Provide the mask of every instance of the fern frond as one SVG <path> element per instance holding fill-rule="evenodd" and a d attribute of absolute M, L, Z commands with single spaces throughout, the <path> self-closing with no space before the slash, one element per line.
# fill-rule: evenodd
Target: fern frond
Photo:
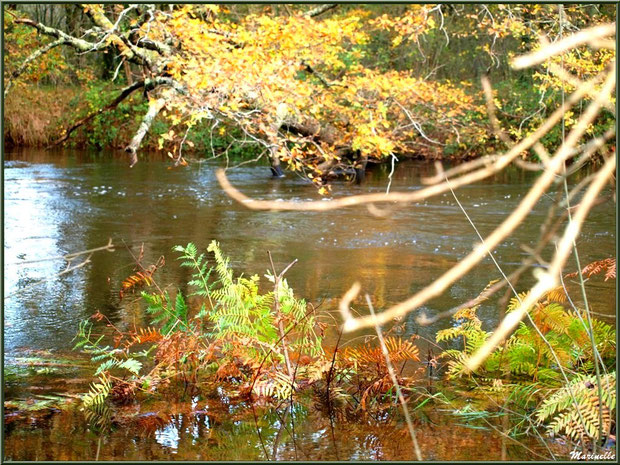
<path fill-rule="evenodd" d="M 277 371 L 262 377 L 254 383 L 253 392 L 258 397 L 276 398 L 282 400 L 290 398 L 296 388 L 292 380 L 287 374 Z"/>
<path fill-rule="evenodd" d="M 598 260 L 591 263 L 585 266 L 580 272 L 576 272 L 570 273 L 565 275 L 566 278 L 570 278 L 575 277 L 581 274 L 588 278 L 605 271 L 605 281 L 616 278 L 616 258 L 605 258 L 607 259 Z"/>
<path fill-rule="evenodd" d="M 134 337 L 138 344 L 142 344 L 150 342 L 156 342 L 160 341 L 163 337 L 161 331 L 155 328 L 151 327 L 145 328 L 140 328 L 137 333 Z"/>
<path fill-rule="evenodd" d="M 556 433 L 564 433 L 572 439 L 577 441 L 585 437 L 591 440 L 600 440 L 600 422 L 599 411 L 602 407 L 603 419 L 603 431 L 609 430 L 611 419 L 615 417 L 616 399 L 616 372 L 611 372 L 601 377 L 601 383 L 603 395 L 599 400 L 595 375 L 586 376 L 578 375 L 570 384 L 570 389 L 566 386 L 557 390 L 553 395 L 547 398 L 535 412 L 536 419 L 542 423 L 548 421 L 550 429 Z M 574 405 L 573 396 L 577 402 L 577 406 Z"/>
<path fill-rule="evenodd" d="M 530 292 L 523 292 L 521 293 L 520 293 L 516 296 L 510 299 L 509 303 L 506 309 L 506 313 L 509 313 L 517 309 L 522 301 L 526 298 L 529 293 Z"/>
<path fill-rule="evenodd" d="M 568 302 L 568 298 L 566 294 L 563 286 L 559 286 L 551 290 L 546 293 L 544 299 L 550 302 L 554 302 L 558 303 L 563 304 Z"/>
<path fill-rule="evenodd" d="M 119 292 L 119 296 L 122 301 L 124 295 L 127 291 L 135 289 L 135 288 L 143 285 L 148 286 L 152 285 L 153 281 L 150 274 L 147 272 L 141 272 L 139 271 L 134 274 L 124 279 L 121 284 L 121 288 Z"/>
<path fill-rule="evenodd" d="M 550 303 L 546 305 L 537 304 L 532 312 L 532 316 L 533 320 L 543 334 L 551 330 L 560 334 L 567 334 L 572 318 L 566 311 L 563 306 L 557 303 Z"/>
<path fill-rule="evenodd" d="M 161 333 L 168 336 L 173 330 L 178 331 L 192 331 L 193 327 L 188 321 L 188 308 L 182 293 L 178 290 L 174 302 L 174 304 L 167 291 L 162 294 L 150 294 L 143 292 L 142 296 L 148 305 L 145 311 L 152 316 L 152 324 L 162 324 Z"/>
<path fill-rule="evenodd" d="M 84 407 L 88 407 L 100 405 L 104 403 L 108 396 L 112 388 L 109 378 L 105 374 L 101 374 L 99 377 L 99 383 L 93 382 L 90 387 L 89 392 L 83 395 L 82 400 Z"/>
<path fill-rule="evenodd" d="M 225 287 L 233 285 L 233 274 L 228 265 L 230 260 L 224 256 L 220 248 L 219 243 L 214 240 L 210 244 L 207 249 L 208 251 L 213 253 L 215 258 L 216 267 L 216 271 L 222 283 Z"/>
<path fill-rule="evenodd" d="M 371 366 L 377 366 L 382 372 L 385 368 L 385 358 L 382 350 L 380 346 L 372 346 L 367 344 L 357 347 L 347 347 L 343 352 L 343 357 L 347 360 L 353 361 L 363 368 L 367 368 Z M 411 341 L 393 337 L 386 337 L 385 343 L 391 362 L 396 363 L 401 362 L 406 360 L 419 361 L 419 350 Z"/>

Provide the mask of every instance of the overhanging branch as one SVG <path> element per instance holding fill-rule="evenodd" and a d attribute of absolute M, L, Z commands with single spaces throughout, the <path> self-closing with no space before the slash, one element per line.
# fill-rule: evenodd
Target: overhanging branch
<path fill-rule="evenodd" d="M 46 26 L 40 23 L 27 18 L 15 19 L 15 23 L 20 24 L 24 24 L 36 28 L 41 33 L 59 39 L 63 39 L 64 43 L 73 47 L 80 51 L 85 52 L 97 49 L 94 44 L 86 40 L 74 37 L 58 29 Z"/>
<path fill-rule="evenodd" d="M 7 83 L 4 93 L 5 99 L 11 87 L 14 79 L 20 76 L 25 70 L 30 63 L 59 45 L 66 43 L 64 38 L 61 38 L 37 50 L 27 57 L 18 69 L 13 72 L 10 76 Z"/>
<path fill-rule="evenodd" d="M 143 139 L 149 130 L 155 118 L 167 102 L 166 101 L 165 97 L 149 101 L 149 108 L 130 144 L 126 147 L 125 151 L 129 153 L 131 157 L 130 163 L 130 167 L 132 167 L 138 162 L 137 151 Z"/>
<path fill-rule="evenodd" d="M 122 90 L 120 94 L 109 104 L 91 113 L 78 121 L 65 131 L 62 137 L 52 144 L 53 147 L 64 143 L 75 130 L 92 120 L 95 117 L 105 112 L 114 108 L 138 89 L 142 88 L 146 91 L 154 89 L 156 87 L 163 85 L 168 85 L 172 87 L 180 93 L 186 93 L 179 83 L 170 78 L 159 77 L 157 78 L 138 81 Z"/>

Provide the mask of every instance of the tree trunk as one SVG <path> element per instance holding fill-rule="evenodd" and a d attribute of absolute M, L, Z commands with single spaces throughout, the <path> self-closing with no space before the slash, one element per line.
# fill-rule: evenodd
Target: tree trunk
<path fill-rule="evenodd" d="M 364 181 L 365 177 L 366 168 L 368 160 L 368 156 L 360 156 L 359 160 L 355 163 L 354 167 L 355 173 L 355 183 L 360 184 Z"/>
<path fill-rule="evenodd" d="M 277 178 L 285 177 L 284 173 L 281 167 L 279 157 L 277 153 L 277 148 L 271 146 L 270 150 L 271 170 L 273 177 L 279 177 Z"/>

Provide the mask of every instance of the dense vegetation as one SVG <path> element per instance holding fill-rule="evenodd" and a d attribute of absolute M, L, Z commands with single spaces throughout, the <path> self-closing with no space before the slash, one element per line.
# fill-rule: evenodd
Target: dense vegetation
<path fill-rule="evenodd" d="M 122 332 L 98 312 L 91 319 L 107 322 L 114 344 L 104 343 L 104 336 L 93 336 L 93 323 L 87 319 L 80 325 L 75 348 L 87 352 L 98 365 L 90 391 L 82 398 L 92 424 L 100 428 L 110 422 L 110 403 L 122 404 L 155 396 L 212 393 L 222 389 L 230 399 L 270 404 L 286 413 L 288 409 L 314 407 L 324 411 L 328 417 L 345 421 L 391 408 L 398 398 L 396 387 L 409 399 L 414 410 L 452 404 L 453 388 L 440 393 L 427 391 L 427 370 L 438 369 L 447 379 L 459 382 L 464 390 L 474 386 L 480 398 L 470 406 L 469 413 L 484 415 L 490 402 L 501 402 L 510 414 L 530 416 L 529 424 L 518 423 L 510 433 L 518 437 L 526 428 L 546 426 L 549 433 L 564 434 L 583 445 L 609 438 L 615 428 L 615 388 L 616 332 L 611 325 L 594 319 L 592 325 L 597 346 L 590 346 L 585 313 L 580 309 L 566 310 L 564 305 L 573 305 L 562 287 L 549 293 L 530 310 L 531 322 L 525 323 L 472 374 L 466 371 L 463 361 L 485 343 L 489 334 L 476 314 L 477 306 L 462 309 L 453 315 L 454 327 L 437 332 L 436 341 L 444 344 L 442 353 L 426 359 L 424 369 L 415 339 L 390 335 L 358 345 L 329 347 L 323 343 L 327 315 L 295 296 L 283 275 L 272 269 L 266 275 L 274 290 L 259 292 L 259 276 L 235 277 L 219 245 L 213 240 L 205 256 L 192 244 L 174 247 L 182 266 L 191 269 L 191 294 L 186 296 L 178 289 L 174 298 L 157 284 L 154 275 L 156 268 L 135 264 L 138 270 L 122 284 L 125 293 L 134 293 L 146 285 L 157 290 L 141 293 L 151 325 Z M 599 404 L 596 391 L 595 360 L 600 359 L 605 373 L 602 379 L 603 403 Z M 588 266 L 584 272 L 607 270 L 607 277 L 613 277 L 616 268 L 599 263 Z M 511 313 L 525 296 L 521 294 L 512 299 L 506 311 Z M 412 363 L 409 377 L 402 373 L 407 362 Z"/>
<path fill-rule="evenodd" d="M 565 8 L 561 22 L 555 5 L 265 5 L 106 5 L 5 6 L 6 143 L 21 145 L 60 143 L 125 148 L 137 163 L 136 153 L 143 146 L 162 150 L 181 165 L 189 152 L 210 156 L 241 154 L 252 158 L 268 157 L 276 175 L 281 173 L 280 162 L 324 187 L 331 173 L 360 174 L 368 161 L 381 162 L 404 156 L 460 159 L 492 153 L 504 145 L 489 126 L 479 78 L 489 75 L 494 87 L 499 122 L 515 140 L 531 133 L 560 102 L 559 89 L 573 90 L 553 72 L 559 58 L 547 61 L 533 69 L 514 71 L 509 68 L 512 57 L 535 48 L 541 34 L 551 42 L 566 34 L 614 19 L 613 5 L 572 5 Z M 563 66 L 578 79 L 588 79 L 604 69 L 615 55 L 612 49 L 601 47 L 593 52 L 583 47 L 563 55 Z M 590 128 L 588 134 L 600 134 L 614 121 L 611 112 L 603 112 Z M 549 150 L 560 143 L 560 132 L 556 127 L 543 140 Z M 37 105 L 52 101 L 38 112 L 26 112 L 19 102 L 27 99 Z M 578 118 L 583 106 L 566 115 L 568 126 Z"/>

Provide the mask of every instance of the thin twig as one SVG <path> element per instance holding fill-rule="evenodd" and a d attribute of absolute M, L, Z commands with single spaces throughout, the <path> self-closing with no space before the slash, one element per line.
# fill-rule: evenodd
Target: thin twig
<path fill-rule="evenodd" d="M 268 251 L 268 255 L 272 269 L 274 278 L 274 303 L 276 318 L 278 322 L 278 328 L 280 335 L 280 343 L 281 341 L 288 376 L 292 378 L 293 372 L 285 336 L 286 336 L 283 319 L 280 309 L 279 294 L 279 289 L 281 280 L 284 275 L 290 268 L 296 264 L 298 260 L 296 259 L 292 262 L 279 274 L 277 274 L 270 251 Z"/>
<path fill-rule="evenodd" d="M 50 261 L 62 259 L 66 261 L 71 261 L 79 256 L 88 254 L 92 254 L 94 252 L 106 250 L 114 253 L 115 249 L 110 237 L 108 244 L 104 246 L 64 255 L 51 257 L 40 259 L 23 261 L 10 263 L 6 264 L 7 266 L 27 264 L 36 263 L 46 261 Z"/>
<path fill-rule="evenodd" d="M 409 414 L 408 408 L 397 379 L 396 374 L 390 359 L 389 352 L 385 343 L 380 326 L 376 323 L 375 327 L 379 341 L 389 374 L 396 391 L 399 400 L 402 406 L 405 418 L 412 441 L 416 458 L 419 462 L 423 460 L 420 448 L 416 436 L 415 430 Z M 371 315 L 375 316 L 374 309 L 369 295 L 367 293 L 365 296 Z"/>
<path fill-rule="evenodd" d="M 566 229 L 565 233 L 558 245 L 558 249 L 547 272 L 538 269 L 538 283 L 533 287 L 517 309 L 507 315 L 484 345 L 470 358 L 465 362 L 469 371 L 475 371 L 495 348 L 517 325 L 522 319 L 527 311 L 547 292 L 556 286 L 559 275 L 571 249 L 572 243 L 577 236 L 588 213 L 597 196 L 615 169 L 616 157 L 612 156 L 607 161 L 604 167 L 599 172 L 595 180 L 586 192 L 578 210 Z"/>
<path fill-rule="evenodd" d="M 581 31 L 553 44 L 550 44 L 533 53 L 516 58 L 513 62 L 514 69 L 521 69 L 533 66 L 542 63 L 550 57 L 565 52 L 578 46 L 611 36 L 615 34 L 616 27 L 616 23 L 610 23 L 597 26 Z"/>
<path fill-rule="evenodd" d="M 538 327 L 529 314 L 529 312 L 526 312 L 526 316 L 538 335 L 547 346 L 554 359 L 557 366 L 565 382 L 570 395 L 571 399 L 579 417 L 581 423 L 586 429 L 587 426 L 578 403 L 570 386 L 570 382 L 567 376 L 564 368 L 556 352 L 551 344 Z M 516 298 L 521 304 L 523 300 L 493 255 L 490 249 L 488 251 L 489 256 Z M 484 244 L 484 239 L 466 211 L 458 199 L 454 191 L 452 190 L 452 194 L 456 202 L 483 244 Z M 446 177 L 446 181 L 449 185 L 449 181 Z"/>

